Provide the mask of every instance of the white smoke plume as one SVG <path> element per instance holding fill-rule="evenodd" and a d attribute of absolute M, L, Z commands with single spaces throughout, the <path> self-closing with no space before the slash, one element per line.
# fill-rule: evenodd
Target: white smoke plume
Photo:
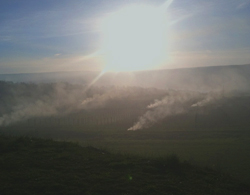
<path fill-rule="evenodd" d="M 142 94 L 155 94 L 162 93 L 160 89 L 158 93 L 157 90 L 134 87 L 122 87 L 108 86 L 110 87 L 97 86 L 86 89 L 86 86 L 82 85 L 74 85 L 66 83 L 33 84 L 21 83 L 0 83 L 0 126 L 5 126 L 34 117 L 41 117 L 60 116 L 80 111 L 81 110 L 86 110 L 102 108 L 106 106 L 112 106 L 113 102 L 130 100 L 136 98 L 136 99 L 146 96 Z M 2 90 L 4 89 L 9 89 L 6 91 Z"/>
<path fill-rule="evenodd" d="M 148 128 L 168 116 L 171 116 L 187 112 L 189 111 L 191 107 L 200 106 L 204 106 L 221 97 L 220 95 L 205 95 L 205 96 L 199 93 L 191 93 L 177 92 L 173 92 L 171 93 L 170 93 L 165 97 L 161 100 L 156 100 L 151 104 L 146 107 L 149 109 L 144 115 L 140 117 L 136 123 L 131 127 L 127 130 L 136 130 Z M 194 101 L 198 103 L 193 104 Z"/>
<path fill-rule="evenodd" d="M 14 84 L 14 86 L 10 86 L 10 88 L 13 87 L 11 94 L 7 96 L 6 101 L 8 113 L 1 113 L 0 120 L 0 126 L 5 126 L 24 120 L 34 117 L 43 117 L 48 116 L 61 115 L 65 114 L 79 110 L 79 106 L 82 100 L 85 96 L 81 89 L 71 88 L 66 84 L 62 83 L 56 84 L 49 84 L 45 86 L 34 85 L 24 84 Z M 29 90 L 34 86 L 34 91 Z"/>
<path fill-rule="evenodd" d="M 135 99 L 142 98 L 145 94 L 149 95 L 154 93 L 156 94 L 161 93 L 161 90 L 158 91 L 150 88 L 127 87 L 116 87 L 112 86 L 114 87 L 107 88 L 101 93 L 97 93 L 95 94 L 91 97 L 84 99 L 81 104 L 81 109 L 92 109 L 101 108 L 107 105 L 109 102 L 114 100 L 123 101 L 130 99 Z"/>
<path fill-rule="evenodd" d="M 141 100 L 146 97 L 150 99 L 150 100 L 164 96 L 166 96 L 160 100 L 155 100 L 152 104 L 148 105 L 148 111 L 142 116 L 141 116 L 136 124 L 127 130 L 135 130 L 149 127 L 168 116 L 186 112 L 192 107 L 203 106 L 218 99 L 219 95 L 211 94 L 206 95 L 196 92 L 171 91 L 159 90 L 152 88 L 130 87 L 117 87 L 113 86 L 105 87 L 92 87 L 87 90 L 85 85 L 75 85 L 64 83 L 37 84 L 17 83 L 8 83 L 0 82 L 0 126 L 4 126 L 34 117 L 40 117 L 59 116 L 68 114 L 85 110 L 102 108 L 108 106 L 112 106 L 117 103 L 137 100 L 135 101 Z"/>
<path fill-rule="evenodd" d="M 58 114 L 58 112 L 55 107 L 53 107 L 40 100 L 39 100 L 35 102 L 36 103 L 25 105 L 20 105 L 16 107 L 14 107 L 12 112 L 8 114 L 4 114 L 1 118 L 0 116 L 0 125 L 2 125 L 6 126 L 13 123 L 23 120 L 33 117 L 42 116 L 51 116 L 57 114 Z"/>
<path fill-rule="evenodd" d="M 115 87 L 108 90 L 101 94 L 94 94 L 93 97 L 90 97 L 83 100 L 80 106 L 82 110 L 83 109 L 92 109 L 101 108 L 105 106 L 110 100 L 115 100 L 113 99 L 120 100 L 121 100 L 127 97 L 130 93 L 127 92 L 129 91 L 125 89 L 127 88 L 123 88 L 119 87 L 120 88 Z"/>
<path fill-rule="evenodd" d="M 207 94 L 207 96 L 203 99 L 200 101 L 199 101 L 191 106 L 192 107 L 203 107 L 209 105 L 209 104 L 215 102 L 213 101 L 219 100 L 222 96 L 222 95 L 218 93 L 214 93 L 212 94 Z"/>

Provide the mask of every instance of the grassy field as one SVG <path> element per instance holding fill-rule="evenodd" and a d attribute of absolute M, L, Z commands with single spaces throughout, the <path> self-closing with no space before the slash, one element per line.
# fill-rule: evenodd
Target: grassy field
<path fill-rule="evenodd" d="M 182 163 L 176 155 L 164 156 L 160 158 L 148 158 L 130 155 L 113 154 L 106 151 L 90 147 L 81 147 L 77 144 L 66 142 L 57 142 L 50 140 L 38 139 L 27 137 L 12 137 L 0 136 L 0 190 L 2 195 L 13 194 L 75 194 L 98 195 L 113 194 L 122 195 L 129 194 L 133 195 L 148 194 L 167 195 L 165 194 L 184 195 L 216 194 L 235 195 L 245 195 L 249 194 L 250 190 L 249 186 L 245 185 L 238 181 L 223 173 L 206 168 L 191 165 L 188 163 Z"/>
<path fill-rule="evenodd" d="M 250 97 L 230 97 L 219 101 L 214 105 L 207 106 L 193 109 L 186 113 L 166 117 L 149 128 L 136 131 L 127 131 L 147 109 L 146 106 L 151 102 L 146 97 L 144 101 L 137 99 L 125 104 L 117 102 L 101 109 L 85 110 L 67 115 L 58 117 L 36 117 L 7 126 L 2 126 L 0 130 L 3 134 L 8 135 L 30 136 L 34 137 L 51 138 L 56 140 L 71 141 L 77 142 L 83 146 L 91 146 L 109 151 L 113 153 L 137 155 L 141 157 L 152 158 L 175 154 L 180 158 L 180 161 L 187 161 L 197 165 L 209 167 L 226 173 L 246 183 L 250 184 L 250 120 L 248 120 L 250 109 L 249 105 L 250 101 Z"/>
<path fill-rule="evenodd" d="M 229 174 L 238 179 L 245 182 L 250 183 L 250 158 L 249 154 L 250 148 L 250 136 L 249 131 L 243 130 L 242 131 L 236 130 L 220 131 L 222 130 L 206 131 L 184 131 L 176 129 L 173 131 L 166 131 L 154 129 L 148 129 L 140 131 L 136 131 L 132 132 L 125 129 L 119 129 L 123 126 L 109 125 L 97 128 L 94 126 L 89 125 L 81 128 L 73 126 L 69 126 L 58 128 L 52 126 L 32 128 L 9 127 L 4 130 L 5 134 L 20 135 L 28 135 L 36 137 L 52 138 L 58 140 L 71 141 L 76 142 L 83 146 L 91 146 L 109 151 L 113 153 L 124 154 L 131 154 L 143 157 L 161 157 L 166 155 L 177 154 L 181 161 L 187 161 L 193 164 L 209 167 Z"/>

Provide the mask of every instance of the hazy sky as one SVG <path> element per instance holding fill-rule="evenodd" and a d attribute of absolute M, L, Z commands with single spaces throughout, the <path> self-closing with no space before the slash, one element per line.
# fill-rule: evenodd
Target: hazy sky
<path fill-rule="evenodd" d="M 157 7 L 161 6 L 167 1 L 161 0 L 47 0 L 2 0 L 0 3 L 0 73 L 16 73 L 58 71 L 93 70 L 101 70 L 103 66 L 102 55 L 98 53 L 102 38 L 102 33 L 100 30 L 100 21 L 109 14 L 132 4 L 140 5 L 145 4 Z M 167 59 L 164 64 L 164 68 L 172 68 L 215 65 L 250 64 L 250 0 L 173 0 L 171 4 L 165 9 L 167 28 L 167 49 L 166 53 Z"/>

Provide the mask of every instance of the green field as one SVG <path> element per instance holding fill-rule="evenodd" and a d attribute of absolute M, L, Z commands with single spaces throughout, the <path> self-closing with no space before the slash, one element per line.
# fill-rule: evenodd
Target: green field
<path fill-rule="evenodd" d="M 235 97 L 233 98 L 228 98 L 216 105 L 211 105 L 182 114 L 167 117 L 149 128 L 136 131 L 127 131 L 145 111 L 145 107 L 148 103 L 148 100 L 139 104 L 135 101 L 125 105 L 117 103 L 116 106 L 75 113 L 59 117 L 53 117 L 33 118 L 8 126 L 0 128 L 2 133 L 12 135 L 27 135 L 37 137 L 51 138 L 58 140 L 74 141 L 84 146 L 91 146 L 106 150 L 114 153 L 131 154 L 146 157 L 159 157 L 171 154 L 175 154 L 183 161 L 187 161 L 198 165 L 210 167 L 217 170 L 225 172 L 242 181 L 250 183 L 250 157 L 249 153 L 250 149 L 250 122 L 247 118 L 250 111 L 246 105 L 250 101 L 250 97 Z"/>
<path fill-rule="evenodd" d="M 213 194 L 224 195 L 245 195 L 249 194 L 250 187 L 242 183 L 226 174 L 207 168 L 202 168 L 198 166 L 193 166 L 186 162 L 182 163 L 176 155 L 163 156 L 160 158 L 144 157 L 129 155 L 113 154 L 106 151 L 90 147 L 81 147 L 77 144 L 65 142 L 57 142 L 50 140 L 38 139 L 27 137 L 12 137 L 0 136 L 0 188 L 1 194 L 7 195 L 8 194 L 66 194 L 107 195 L 112 194 L 123 195 L 127 194 L 136 195 L 154 194 L 161 195 L 171 194 L 180 195 L 198 195 L 202 194 L 207 195 Z"/>
<path fill-rule="evenodd" d="M 25 136 L 43 138 L 51 138 L 55 140 L 72 141 L 76 142 L 83 146 L 90 146 L 109 151 L 113 153 L 126 154 L 152 158 L 162 157 L 171 154 L 177 155 L 181 161 L 187 161 L 193 164 L 209 167 L 227 173 L 240 180 L 250 184 L 250 119 L 250 97 L 247 93 L 227 92 L 221 91 L 217 92 L 203 93 L 195 91 L 167 90 L 153 88 L 104 86 L 93 86 L 87 88 L 83 85 L 75 85 L 67 83 L 51 83 L 43 84 L 0 82 L 0 133 L 6 135 Z M 132 132 L 127 130 L 139 122 L 143 125 L 138 130 Z"/>

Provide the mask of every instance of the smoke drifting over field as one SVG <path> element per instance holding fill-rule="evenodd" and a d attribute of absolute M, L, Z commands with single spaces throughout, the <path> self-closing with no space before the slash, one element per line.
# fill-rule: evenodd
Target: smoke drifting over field
<path fill-rule="evenodd" d="M 58 114 L 58 112 L 55 107 L 52 107 L 46 103 L 40 100 L 39 100 L 35 102 L 36 103 L 26 105 L 24 104 L 17 106 L 16 106 L 12 108 L 12 112 L 8 114 L 4 114 L 4 115 L 0 117 L 0 125 L 6 125 L 30 118 L 30 117 L 43 116 L 51 116 L 57 114 Z"/>
<path fill-rule="evenodd" d="M 192 107 L 202 107 L 214 102 L 214 101 L 218 100 L 223 97 L 223 94 L 219 93 L 209 93 L 204 97 L 205 98 L 201 100 L 191 106 Z"/>
<path fill-rule="evenodd" d="M 187 112 L 193 107 L 200 107 L 205 106 L 221 98 L 221 93 L 205 94 L 196 93 L 178 92 L 171 92 L 161 100 L 156 100 L 151 104 L 146 107 L 149 109 L 144 115 L 140 117 L 136 123 L 131 127 L 127 130 L 136 130 L 148 128 L 168 116 L 171 116 L 181 114 Z"/>
<path fill-rule="evenodd" d="M 223 97 L 224 91 L 235 93 L 239 93 L 239 91 L 234 91 L 236 86 L 247 91 L 245 85 L 241 84 L 242 79 L 237 78 L 237 81 L 232 89 L 227 89 L 226 84 L 220 86 L 220 90 L 216 89 L 210 91 L 216 91 L 203 93 L 207 90 L 198 91 L 194 90 L 181 89 L 171 90 L 165 88 L 146 87 L 102 85 L 97 84 L 90 87 L 86 84 L 52 83 L 41 83 L 37 84 L 27 83 L 0 82 L 0 126 L 4 126 L 31 118 L 36 117 L 43 117 L 62 116 L 73 113 L 79 112 L 83 110 L 90 110 L 103 108 L 107 107 L 111 108 L 115 105 L 123 104 L 125 108 L 126 105 L 136 101 L 136 103 L 145 102 L 140 108 L 142 112 L 136 116 L 136 117 L 147 109 L 147 110 L 129 130 L 136 130 L 150 127 L 156 123 L 169 116 L 184 113 L 197 107 L 207 106 L 207 105 L 216 101 Z M 142 73 L 149 77 L 151 72 Z M 136 104 L 134 104 L 134 108 L 136 109 Z M 122 110 L 118 110 L 118 112 L 122 112 Z"/>
<path fill-rule="evenodd" d="M 87 98 L 83 100 L 80 106 L 81 109 L 95 109 L 104 107 L 107 103 L 113 100 L 123 100 L 127 98 L 131 97 L 132 92 L 131 89 L 123 87 L 114 87 L 107 89 L 101 93 L 95 94 L 91 97 Z"/>
<path fill-rule="evenodd" d="M 85 94 L 81 93 L 81 90 L 74 88 L 69 85 L 61 83 L 57 84 L 33 85 L 35 84 L 23 84 L 1 83 L 2 85 L 1 110 L 0 125 L 7 125 L 34 117 L 40 117 L 60 115 L 66 114 L 77 110 L 79 106 L 81 101 Z"/>
<path fill-rule="evenodd" d="M 34 84 L 4 82 L 0 82 L 0 126 L 5 126 L 28 119 L 38 117 L 42 117 L 63 116 L 69 114 L 80 112 L 83 110 L 87 110 L 98 109 L 106 107 L 111 107 L 122 102 L 130 101 L 134 99 L 139 99 L 146 96 L 162 94 L 161 90 L 147 88 L 133 87 L 117 87 L 113 86 L 99 87 L 97 86 L 89 88 L 85 85 L 76 85 L 65 83 Z"/>

